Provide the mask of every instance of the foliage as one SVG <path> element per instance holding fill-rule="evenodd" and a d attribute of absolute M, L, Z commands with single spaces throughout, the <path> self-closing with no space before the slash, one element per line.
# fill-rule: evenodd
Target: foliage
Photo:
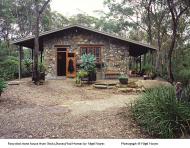
<path fill-rule="evenodd" d="M 77 73 L 77 77 L 82 78 L 84 78 L 88 76 L 88 72 L 83 70 L 81 70 Z"/>
<path fill-rule="evenodd" d="M 22 72 L 22 76 L 24 77 L 27 76 L 25 77 L 31 76 L 32 68 L 32 60 L 29 58 L 25 58 L 23 61 Z"/>
<path fill-rule="evenodd" d="M 183 101 L 188 102 L 190 102 L 190 84 L 189 84 L 183 88 L 182 95 Z"/>
<path fill-rule="evenodd" d="M 42 61 L 42 64 L 40 61 L 39 66 L 39 71 L 45 73 L 46 69 L 45 65 Z"/>
<path fill-rule="evenodd" d="M 179 71 L 176 75 L 176 80 L 177 80 L 183 83 L 183 85 L 187 85 L 189 83 L 190 79 L 190 69 L 183 69 Z"/>
<path fill-rule="evenodd" d="M 184 46 L 180 46 L 182 47 L 178 48 L 178 52 L 176 53 L 176 57 L 174 59 L 174 67 L 175 65 L 174 73 L 174 77 L 176 81 L 179 81 L 183 83 L 183 85 L 187 85 L 189 80 L 190 80 L 190 46 L 189 44 Z"/>
<path fill-rule="evenodd" d="M 2 62 L 0 64 L 1 69 L 0 70 L 0 77 L 6 80 L 9 80 L 13 79 L 18 76 L 18 60 L 15 60 L 13 56 L 12 60 L 10 56 L 9 58 Z"/>
<path fill-rule="evenodd" d="M 150 64 L 146 63 L 146 64 L 142 66 L 142 70 L 143 68 L 146 74 L 150 74 L 153 70 L 153 66 Z"/>
<path fill-rule="evenodd" d="M 95 66 L 95 59 L 96 59 L 94 55 L 90 54 L 85 54 L 81 56 L 82 63 L 80 67 L 85 71 L 88 71 L 86 72 L 90 73 L 95 71 L 96 64 Z"/>
<path fill-rule="evenodd" d="M 122 74 L 117 78 L 120 79 L 128 79 L 128 76 L 123 74 Z"/>
<path fill-rule="evenodd" d="M 81 79 L 87 77 L 88 76 L 88 72 L 83 70 L 80 70 L 77 74 L 76 80 L 76 84 L 80 84 L 81 83 Z"/>
<path fill-rule="evenodd" d="M 17 56 L 17 52 L 13 49 L 12 48 L 8 48 L 8 46 L 6 42 L 0 42 L 0 78 L 4 78 L 2 79 L 7 80 L 14 79 L 17 75 L 18 77 L 18 58 L 15 56 Z"/>
<path fill-rule="evenodd" d="M 153 135 L 160 138 L 175 138 L 187 133 L 188 132 L 190 132 L 190 105 L 189 103 L 179 102 L 176 101 L 175 91 L 173 87 L 157 87 L 159 88 L 155 88 L 145 91 L 144 93 L 141 97 L 132 108 L 133 114 L 136 120 L 144 129 L 147 132 L 151 135 Z"/>
<path fill-rule="evenodd" d="M 31 69 L 32 64 L 32 60 L 28 58 L 27 58 L 23 60 L 23 62 L 27 70 L 30 71 Z"/>
<path fill-rule="evenodd" d="M 6 85 L 5 81 L 2 79 L 0 79 L 0 97 L 2 93 L 7 86 Z"/>
<path fill-rule="evenodd" d="M 127 29 L 132 30 L 128 33 L 130 38 L 144 42 L 147 42 L 156 47 L 158 47 L 157 55 L 154 59 L 155 61 L 155 65 L 157 72 L 161 73 L 161 67 L 163 63 L 166 65 L 168 70 L 166 71 L 169 78 L 173 81 L 173 73 L 174 69 L 172 68 L 173 60 L 173 52 L 180 50 L 176 47 L 180 46 L 180 47 L 186 44 L 190 38 L 189 34 L 190 30 L 189 26 L 190 22 L 190 14 L 188 10 L 189 5 L 185 4 L 182 0 L 174 0 L 176 1 L 168 0 L 138 0 L 140 1 L 124 0 L 119 1 L 111 0 L 105 0 L 105 5 L 108 7 L 109 11 L 107 15 L 108 18 L 113 19 L 119 22 L 123 31 L 126 31 Z M 129 22 L 133 24 L 130 27 Z"/>

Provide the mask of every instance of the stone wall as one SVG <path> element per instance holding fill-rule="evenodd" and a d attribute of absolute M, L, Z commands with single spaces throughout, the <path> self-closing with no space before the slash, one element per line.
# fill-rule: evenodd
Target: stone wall
<path fill-rule="evenodd" d="M 90 45 L 101 45 L 101 54 L 102 62 L 103 60 L 105 66 L 101 69 L 98 69 L 99 72 L 103 72 L 103 73 L 108 70 L 113 71 L 126 72 L 128 68 L 128 60 L 129 55 L 128 48 L 129 48 L 127 44 L 117 40 L 100 34 L 94 33 L 84 30 L 83 31 L 79 30 L 77 31 L 73 31 L 56 34 L 53 35 L 47 38 L 43 41 L 44 51 L 44 56 L 45 62 L 47 69 L 47 77 L 56 78 L 57 74 L 57 60 L 56 62 L 57 56 L 57 49 L 54 45 L 61 45 L 68 46 L 74 50 L 77 54 L 77 60 L 81 59 L 80 58 L 80 48 L 81 44 Z"/>

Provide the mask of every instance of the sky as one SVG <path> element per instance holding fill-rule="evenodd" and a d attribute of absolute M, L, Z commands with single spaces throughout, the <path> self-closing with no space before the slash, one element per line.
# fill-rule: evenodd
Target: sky
<path fill-rule="evenodd" d="M 104 5 L 103 4 L 104 0 L 52 0 L 50 4 L 52 11 L 56 11 L 66 16 L 70 16 L 74 15 L 78 13 L 85 13 L 92 16 L 99 17 L 100 17 L 99 14 L 94 12 L 96 10 L 102 10 L 104 9 Z"/>

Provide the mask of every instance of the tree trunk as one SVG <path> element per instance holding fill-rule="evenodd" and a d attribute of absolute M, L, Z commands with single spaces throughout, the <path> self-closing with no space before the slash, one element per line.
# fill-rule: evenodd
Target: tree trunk
<path fill-rule="evenodd" d="M 158 48 L 156 62 L 156 70 L 159 74 L 161 70 L 160 69 L 160 62 L 161 48 L 161 44 L 160 31 L 160 25 L 158 28 L 158 41 L 157 39 L 158 43 Z"/>
<path fill-rule="evenodd" d="M 151 18 L 152 20 L 151 15 L 151 6 L 152 0 L 149 0 L 149 2 L 147 8 L 146 7 L 147 11 L 148 15 L 147 14 L 148 20 L 148 42 L 151 46 L 152 44 L 152 22 Z"/>
<path fill-rule="evenodd" d="M 168 70 L 169 80 L 172 84 L 174 80 L 174 78 L 172 70 L 172 54 L 175 47 L 175 41 L 176 43 L 175 39 L 176 41 L 177 29 L 177 24 L 175 20 L 173 23 L 173 31 L 172 36 L 173 34 L 172 39 L 172 40 L 169 51 L 168 56 L 169 63 L 168 64 Z"/>
<path fill-rule="evenodd" d="M 39 48 L 39 31 L 40 17 L 43 12 L 50 1 L 51 0 L 47 0 L 41 8 L 39 8 L 39 0 L 35 0 L 35 8 L 36 6 L 35 10 L 36 16 L 35 33 L 34 48 L 34 58 L 33 63 L 34 61 L 33 70 L 33 80 L 36 85 L 38 85 L 40 80 L 40 73 L 38 68 L 38 64 Z"/>
<path fill-rule="evenodd" d="M 34 61 L 33 70 L 33 80 L 35 84 L 38 84 L 39 80 L 38 64 L 39 47 L 39 21 L 40 23 L 39 19 L 40 21 L 39 7 L 38 0 L 35 1 L 36 5 L 36 10 L 35 8 L 36 12 L 36 20 L 35 29 L 35 33 L 34 48 L 34 59 L 33 63 Z"/>

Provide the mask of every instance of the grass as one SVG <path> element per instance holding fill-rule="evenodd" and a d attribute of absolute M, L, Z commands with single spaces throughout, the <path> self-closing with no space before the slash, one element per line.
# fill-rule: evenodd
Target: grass
<path fill-rule="evenodd" d="M 0 79 L 0 97 L 2 93 L 6 87 L 6 84 L 4 80 L 2 79 Z"/>
<path fill-rule="evenodd" d="M 185 102 L 177 102 L 176 99 L 175 95 L 175 91 L 173 87 L 158 87 L 146 91 L 140 98 L 133 106 L 132 109 L 133 115 L 135 119 L 142 128 L 151 135 L 158 138 L 177 138 L 188 133 L 189 135 L 190 131 L 190 107 L 189 103 Z"/>

